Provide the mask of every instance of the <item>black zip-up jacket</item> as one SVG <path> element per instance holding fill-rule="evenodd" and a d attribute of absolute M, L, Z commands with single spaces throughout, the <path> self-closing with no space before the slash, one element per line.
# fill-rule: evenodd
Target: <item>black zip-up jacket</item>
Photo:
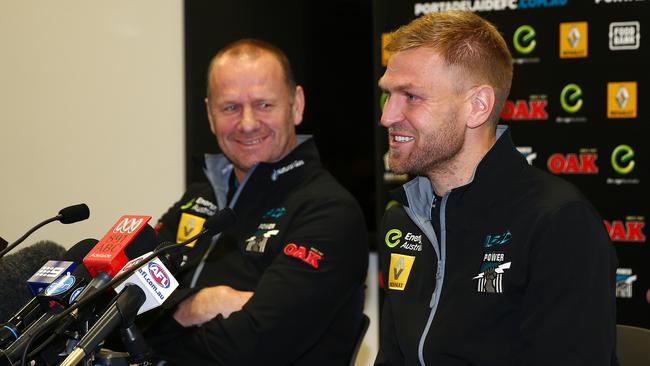
<path fill-rule="evenodd" d="M 496 142 L 477 167 L 470 183 L 452 190 L 436 201 L 430 181 L 423 177 L 416 178 L 395 191 L 399 204 L 386 211 L 380 231 L 379 255 L 385 294 L 380 329 L 380 351 L 375 365 L 476 365 L 480 366 L 531 365 L 615 365 L 615 284 L 616 256 L 599 214 L 571 184 L 528 165 L 513 145 L 509 132 L 499 125 Z M 432 227 L 432 208 L 437 220 L 439 237 Z"/>
<path fill-rule="evenodd" d="M 206 157 L 206 174 L 211 184 L 194 185 L 184 195 L 162 218 L 158 226 L 159 235 L 171 240 L 182 240 L 198 232 L 205 218 L 227 205 L 233 208 L 238 221 L 218 237 L 203 266 L 195 280 L 195 269 L 186 274 L 183 285 L 188 288 L 194 281 L 197 288 L 226 284 L 240 291 L 254 291 L 253 297 L 237 312 L 225 319 L 220 315 L 200 327 L 183 328 L 171 318 L 172 308 L 148 336 L 158 355 L 176 365 L 347 365 L 360 328 L 363 304 L 363 286 L 367 269 L 368 253 L 365 222 L 357 202 L 321 165 L 313 140 L 300 137 L 301 143 L 285 157 L 275 163 L 258 163 L 247 175 L 234 193 L 229 191 L 232 164 L 222 155 Z M 209 237 L 195 244 L 189 263 L 201 258 L 211 245 Z"/>

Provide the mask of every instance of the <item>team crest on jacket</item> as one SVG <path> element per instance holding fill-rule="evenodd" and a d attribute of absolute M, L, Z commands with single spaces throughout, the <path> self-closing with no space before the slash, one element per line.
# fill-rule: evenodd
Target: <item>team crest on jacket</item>
<path fill-rule="evenodd" d="M 473 280 L 478 280 L 477 287 L 477 291 L 480 293 L 503 293 L 503 284 L 502 284 L 504 272 L 510 268 L 511 262 L 503 263 L 504 255 L 503 253 L 484 253 L 484 260 L 481 267 L 481 271 L 477 276 L 473 277 Z"/>
<path fill-rule="evenodd" d="M 246 246 L 245 250 L 248 252 L 264 253 L 265 249 L 268 239 L 275 235 L 279 234 L 279 230 L 275 229 L 274 230 L 275 224 L 272 223 L 268 224 L 261 224 L 257 231 L 255 235 L 250 237 L 246 241 Z M 270 228 L 265 230 L 259 228 Z"/>
<path fill-rule="evenodd" d="M 388 281 L 388 285 L 389 289 L 401 291 L 405 289 L 415 258 L 414 256 L 404 255 L 395 253 L 391 253 Z"/>

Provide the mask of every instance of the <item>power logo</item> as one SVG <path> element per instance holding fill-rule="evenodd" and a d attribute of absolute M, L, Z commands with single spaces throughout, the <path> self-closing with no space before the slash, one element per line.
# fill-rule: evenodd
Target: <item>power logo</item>
<path fill-rule="evenodd" d="M 555 153 L 550 156 L 547 162 L 547 166 L 549 171 L 555 174 L 597 174 L 599 170 L 596 164 L 597 157 L 597 153 L 581 153 L 579 154 L 571 153 L 564 155 L 559 153 Z"/>
<path fill-rule="evenodd" d="M 604 220 L 605 227 L 612 241 L 623 242 L 646 242 L 646 237 L 642 230 L 645 226 L 645 222 L 643 218 L 636 218 L 634 219 L 626 219 L 626 221 L 619 220 L 607 221 L 609 220 Z"/>
<path fill-rule="evenodd" d="M 580 87 L 576 84 L 571 83 L 565 86 L 562 90 L 560 96 L 560 103 L 564 111 L 572 114 L 577 112 L 581 109 L 583 104 L 582 95 L 582 91 Z"/>
<path fill-rule="evenodd" d="M 637 118 L 637 82 L 609 82 L 607 85 L 607 118 Z"/>
<path fill-rule="evenodd" d="M 628 145 L 623 144 L 618 146 L 612 151 L 611 158 L 611 164 L 615 172 L 619 174 L 624 175 L 628 174 L 633 171 L 635 166 L 635 162 L 633 159 L 635 155 L 633 149 Z"/>
<path fill-rule="evenodd" d="M 401 291 L 405 289 L 415 258 L 414 256 L 391 253 L 390 265 L 389 272 L 388 285 L 389 289 Z"/>
<path fill-rule="evenodd" d="M 561 58 L 578 58 L 587 57 L 588 53 L 588 22 L 569 22 L 567 23 L 560 23 L 559 56 Z"/>
<path fill-rule="evenodd" d="M 522 25 L 514 32 L 513 39 L 513 46 L 517 52 L 523 55 L 528 55 L 534 50 L 536 46 L 536 42 L 535 38 L 536 34 L 535 30 L 532 26 L 528 25 Z"/>
<path fill-rule="evenodd" d="M 391 229 L 386 233 L 385 237 L 385 241 L 386 245 L 390 248 L 393 248 L 399 244 L 401 239 L 403 235 L 401 231 L 398 229 Z"/>

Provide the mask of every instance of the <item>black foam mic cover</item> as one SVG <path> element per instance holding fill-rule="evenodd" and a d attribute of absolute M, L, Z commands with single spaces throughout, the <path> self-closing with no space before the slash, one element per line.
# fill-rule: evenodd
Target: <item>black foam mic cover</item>
<path fill-rule="evenodd" d="M 59 211 L 59 221 L 64 224 L 68 224 L 73 223 L 87 219 L 89 217 L 90 213 L 89 209 L 87 205 L 82 203 L 82 204 L 75 205 L 64 208 Z"/>
<path fill-rule="evenodd" d="M 216 213 L 211 217 L 207 219 L 203 227 L 208 230 L 209 233 L 215 234 L 221 232 L 236 221 L 236 217 L 233 210 L 230 208 L 224 208 Z"/>

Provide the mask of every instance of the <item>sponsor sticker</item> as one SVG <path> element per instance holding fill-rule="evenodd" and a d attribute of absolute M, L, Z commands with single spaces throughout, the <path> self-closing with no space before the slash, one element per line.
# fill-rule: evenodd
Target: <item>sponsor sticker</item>
<path fill-rule="evenodd" d="M 641 36 L 640 31 L 640 21 L 626 21 L 624 22 L 614 22 L 610 23 L 608 37 L 609 35 L 609 49 L 614 51 L 623 50 L 635 50 L 639 48 Z"/>
<path fill-rule="evenodd" d="M 68 273 L 58 279 L 47 287 L 43 293 L 47 296 L 53 296 L 61 294 L 67 291 L 75 284 L 76 278 L 72 275 Z"/>
<path fill-rule="evenodd" d="M 583 58 L 588 56 L 588 22 L 572 22 L 560 23 L 559 56 L 561 58 Z"/>
<path fill-rule="evenodd" d="M 609 82 L 607 85 L 607 118 L 637 118 L 637 81 L 630 81 L 628 82 Z"/>
<path fill-rule="evenodd" d="M 403 255 L 404 254 L 391 253 L 388 282 L 389 289 L 403 291 L 406 287 L 411 270 L 415 260 L 415 256 Z"/>

